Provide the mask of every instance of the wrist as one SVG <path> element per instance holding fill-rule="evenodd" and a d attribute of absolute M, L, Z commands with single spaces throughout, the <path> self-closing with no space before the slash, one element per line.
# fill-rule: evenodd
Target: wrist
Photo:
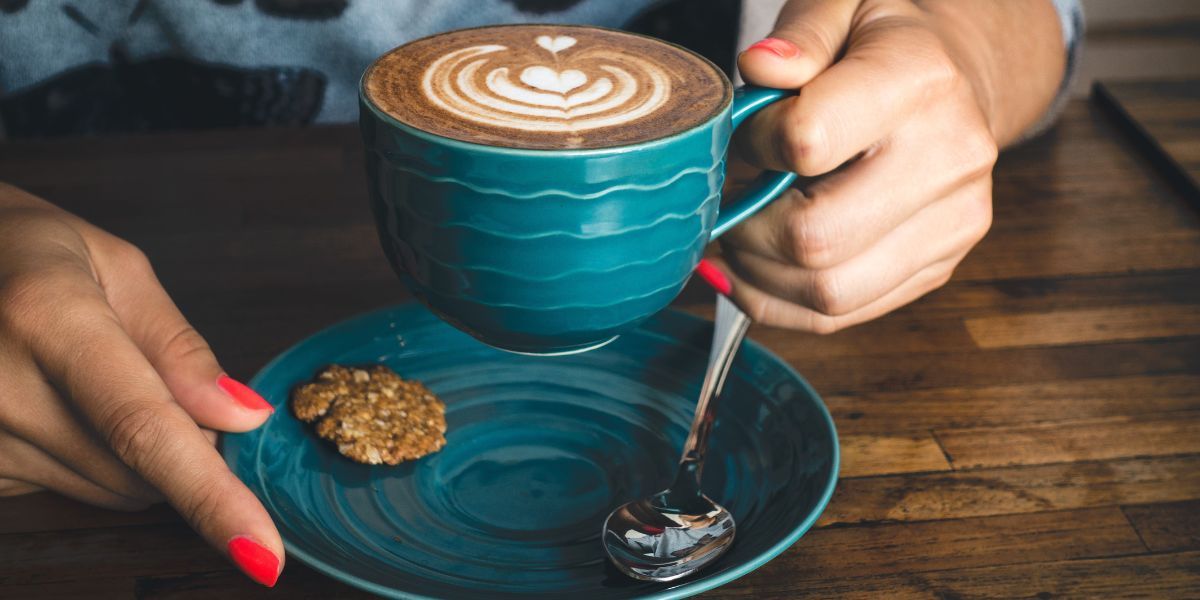
<path fill-rule="evenodd" d="M 929 24 L 942 42 L 948 55 L 973 91 L 978 107 L 994 137 L 999 138 L 1006 119 L 1002 104 L 998 101 L 997 87 L 999 80 L 996 52 L 989 49 L 984 37 L 985 32 L 975 23 L 968 11 L 961 10 L 962 3 L 954 1 L 929 0 L 918 3 L 928 16 Z"/>
<path fill-rule="evenodd" d="M 1065 53 L 1057 12 L 1050 0 L 913 0 L 928 16 L 931 25 L 946 45 L 947 49 L 975 90 L 976 96 L 994 138 L 1002 146 L 1013 143 L 1030 127 L 1042 118 L 1058 93 L 1065 70 Z"/>

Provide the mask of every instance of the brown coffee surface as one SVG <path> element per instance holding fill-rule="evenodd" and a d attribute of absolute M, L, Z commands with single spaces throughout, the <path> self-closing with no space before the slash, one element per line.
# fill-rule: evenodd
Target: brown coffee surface
<path fill-rule="evenodd" d="M 485 145 L 532 149 L 582 149 L 620 146 L 662 138 L 692 128 L 710 119 L 728 103 L 733 91 L 724 75 L 710 62 L 682 48 L 644 36 L 593 27 L 549 25 L 508 25 L 459 30 L 417 40 L 386 53 L 367 69 L 363 87 L 369 103 L 405 124 L 436 135 Z"/>

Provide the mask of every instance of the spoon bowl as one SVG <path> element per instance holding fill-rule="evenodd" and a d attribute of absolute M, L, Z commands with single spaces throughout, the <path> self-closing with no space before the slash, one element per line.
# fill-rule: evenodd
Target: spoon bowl
<path fill-rule="evenodd" d="M 612 512 L 606 520 L 602 532 L 603 543 L 611 560 L 620 571 L 635 579 L 664 582 L 682 578 L 710 564 L 731 547 L 735 533 L 735 523 L 731 513 L 701 493 L 701 478 L 708 438 L 715 419 L 716 402 L 737 351 L 749 326 L 750 320 L 724 293 L 718 294 L 713 339 L 707 370 L 691 427 L 674 481 L 669 488 L 652 496 L 624 504 Z"/>
<path fill-rule="evenodd" d="M 665 582 L 681 578 L 711 563 L 723 554 L 733 542 L 735 531 L 734 519 L 727 510 L 702 494 L 680 503 L 671 498 L 669 489 L 654 496 L 625 504 L 612 513 L 604 524 L 604 544 L 615 565 L 627 576 L 641 580 Z"/>

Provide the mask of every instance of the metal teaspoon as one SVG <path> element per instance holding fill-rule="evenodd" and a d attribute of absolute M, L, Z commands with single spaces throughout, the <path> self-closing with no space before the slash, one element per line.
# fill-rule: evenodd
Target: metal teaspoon
<path fill-rule="evenodd" d="M 602 536 L 606 551 L 618 569 L 634 579 L 663 582 L 682 578 L 713 562 L 729 548 L 734 538 L 735 524 L 730 512 L 701 493 L 701 478 L 708 438 L 714 421 L 716 402 L 736 353 L 751 321 L 725 294 L 717 294 L 715 326 L 707 371 L 696 408 L 695 414 L 674 481 L 669 488 L 652 496 L 624 504 L 613 511 L 605 521 Z"/>

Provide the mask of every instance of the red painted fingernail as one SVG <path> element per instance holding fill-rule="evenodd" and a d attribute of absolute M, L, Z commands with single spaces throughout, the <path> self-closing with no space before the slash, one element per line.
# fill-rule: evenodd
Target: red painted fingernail
<path fill-rule="evenodd" d="M 724 295 L 730 294 L 732 290 L 732 284 L 725 274 L 706 259 L 702 259 L 696 267 L 695 272 L 699 275 L 712 287 L 718 292 Z"/>
<path fill-rule="evenodd" d="M 757 49 L 763 49 L 771 52 L 782 58 L 787 59 L 794 58 L 800 54 L 800 49 L 794 44 L 785 40 L 774 38 L 766 38 L 748 47 L 746 51 Z"/>
<path fill-rule="evenodd" d="M 267 587 L 274 587 L 279 577 L 279 560 L 273 553 L 263 546 L 244 536 L 236 536 L 228 542 L 228 553 L 233 562 L 248 576 L 253 580 Z"/>
<path fill-rule="evenodd" d="M 217 385 L 225 392 L 239 403 L 248 408 L 255 410 L 269 410 L 274 411 L 274 407 L 252 389 L 245 385 L 223 374 L 217 379 Z"/>

